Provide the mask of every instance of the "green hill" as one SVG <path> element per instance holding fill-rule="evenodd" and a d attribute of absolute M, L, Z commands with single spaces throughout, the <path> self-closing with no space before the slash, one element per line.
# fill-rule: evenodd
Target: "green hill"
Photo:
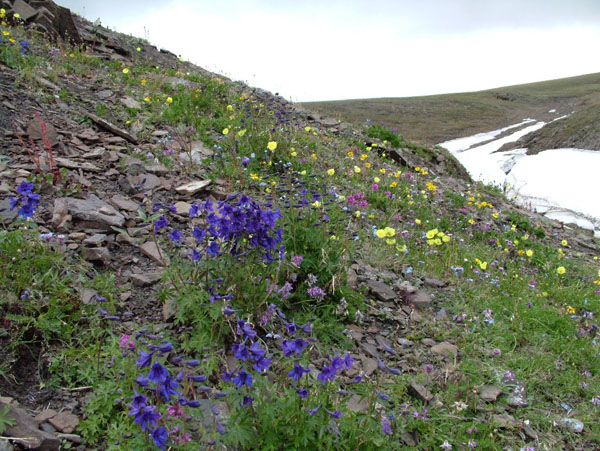
<path fill-rule="evenodd" d="M 511 86 L 475 92 L 416 97 L 344 100 L 323 102 L 311 102 L 302 104 L 305 108 L 314 110 L 326 115 L 357 123 L 363 123 L 367 121 L 384 122 L 387 126 L 397 130 L 404 137 L 431 145 L 455 138 L 493 130 L 517 123 L 528 117 L 548 121 L 554 119 L 556 115 L 547 112 L 554 109 L 561 115 L 580 110 L 586 106 L 600 103 L 600 73 L 520 85 Z"/>

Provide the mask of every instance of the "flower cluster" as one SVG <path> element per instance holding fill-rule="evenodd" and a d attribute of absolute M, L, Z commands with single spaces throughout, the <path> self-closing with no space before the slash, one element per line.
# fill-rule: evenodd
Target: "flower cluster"
<path fill-rule="evenodd" d="M 282 260 L 284 255 L 283 245 L 278 245 L 282 240 L 282 233 L 281 228 L 276 228 L 277 220 L 282 217 L 280 211 L 263 208 L 249 197 L 242 194 L 236 202 L 238 195 L 232 195 L 225 201 L 220 202 L 217 207 L 208 200 L 202 204 L 193 204 L 189 213 L 192 218 L 199 215 L 203 211 L 206 215 L 206 221 L 208 225 L 208 232 L 197 227 L 194 231 L 194 236 L 197 241 L 201 242 L 208 238 L 209 242 L 207 250 L 211 257 L 221 255 L 221 244 L 228 241 L 231 245 L 229 252 L 234 256 L 241 256 L 246 252 L 256 248 L 264 251 L 263 257 L 268 264 L 275 259 L 273 252 L 278 250 Z"/>
<path fill-rule="evenodd" d="M 13 197 L 9 197 L 10 203 L 10 209 L 11 211 L 20 206 L 18 213 L 23 218 L 32 217 L 39 202 L 39 194 L 33 192 L 34 184 L 24 181 L 15 189 L 21 196 L 17 198 Z"/>

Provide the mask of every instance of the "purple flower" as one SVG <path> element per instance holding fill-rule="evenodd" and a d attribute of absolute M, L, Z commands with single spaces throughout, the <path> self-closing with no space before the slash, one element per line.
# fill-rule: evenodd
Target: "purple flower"
<path fill-rule="evenodd" d="M 208 247 L 207 249 L 207 253 L 212 257 L 214 257 L 222 255 L 219 244 L 215 241 L 212 241 Z"/>
<path fill-rule="evenodd" d="M 287 375 L 288 377 L 293 379 L 295 381 L 293 382 L 298 382 L 303 376 L 305 374 L 310 372 L 310 368 L 305 368 L 298 364 L 295 364 L 292 370 L 289 371 Z"/>
<path fill-rule="evenodd" d="M 321 404 L 318 405 L 318 406 L 310 410 L 309 411 L 309 416 L 314 416 L 319 410 L 321 406 Z"/>
<path fill-rule="evenodd" d="M 241 160 L 242 165 L 245 167 L 247 167 L 250 161 L 249 157 L 243 156 Z"/>
<path fill-rule="evenodd" d="M 155 232 L 157 232 L 163 228 L 165 228 L 168 226 L 169 222 L 165 217 L 164 215 L 161 215 L 158 219 L 154 221 L 154 224 Z"/>
<path fill-rule="evenodd" d="M 238 389 L 240 389 L 243 385 L 247 385 L 248 387 L 252 387 L 253 377 L 252 375 L 244 371 L 240 371 L 236 376 L 232 378 L 232 383 L 236 385 L 237 385 Z"/>
<path fill-rule="evenodd" d="M 304 399 L 308 397 L 308 390 L 306 389 L 296 389 L 297 393 L 300 398 Z"/>
<path fill-rule="evenodd" d="M 205 236 L 206 236 L 206 232 L 202 229 L 197 226 L 195 226 L 193 231 L 192 234 L 194 237 L 198 242 L 202 242 Z"/>
<path fill-rule="evenodd" d="M 311 297 L 319 302 L 323 300 L 325 298 L 326 294 L 320 287 L 316 286 L 311 287 L 307 289 L 307 294 Z"/>
<path fill-rule="evenodd" d="M 267 371 L 270 367 L 272 360 L 264 357 L 261 357 L 253 363 L 253 368 L 257 371 L 261 372 Z"/>
<path fill-rule="evenodd" d="M 139 351 L 140 357 L 136 360 L 136 364 L 142 368 L 148 367 L 151 365 L 152 361 L 153 355 L 155 351 L 143 352 L 145 351 Z"/>
<path fill-rule="evenodd" d="M 266 352 L 260 345 L 258 342 L 254 342 L 248 349 L 250 353 L 250 355 L 253 361 L 258 361 L 263 358 Z"/>
<path fill-rule="evenodd" d="M 245 345 L 245 343 L 236 343 L 232 346 L 232 350 L 234 354 L 234 357 L 238 360 L 245 361 L 249 358 L 249 353 L 248 349 Z"/>
<path fill-rule="evenodd" d="M 305 341 L 299 338 L 294 340 L 284 339 L 282 343 L 282 350 L 285 356 L 288 357 L 292 355 L 295 351 L 299 356 L 307 345 L 308 347 L 308 342 Z"/>
<path fill-rule="evenodd" d="M 157 406 L 151 405 L 145 406 L 135 415 L 134 423 L 141 426 L 142 431 L 149 431 L 155 428 L 157 424 L 157 420 L 161 417 L 160 413 L 155 411 Z"/>
<path fill-rule="evenodd" d="M 336 411 L 330 411 L 326 409 L 325 409 L 327 413 L 331 416 L 336 419 L 340 419 L 342 416 L 342 412 L 338 410 Z"/>
<path fill-rule="evenodd" d="M 157 428 L 152 432 L 152 438 L 155 444 L 159 449 L 164 450 L 165 448 L 168 437 L 168 433 L 167 429 L 161 426 Z"/>
<path fill-rule="evenodd" d="M 252 327 L 251 323 L 248 323 L 242 320 L 238 320 L 237 324 L 236 333 L 237 335 L 241 335 L 243 338 L 252 340 L 256 337 L 257 333 L 256 332 Z"/>
<path fill-rule="evenodd" d="M 240 403 L 240 406 L 243 407 L 251 407 L 253 403 L 254 399 L 254 397 L 247 395 L 245 395 Z"/>
<path fill-rule="evenodd" d="M 291 335 L 293 335 L 297 332 L 297 328 L 293 319 L 291 323 L 289 323 L 284 320 L 284 325 L 287 333 Z"/>
<path fill-rule="evenodd" d="M 292 264 L 298 267 L 300 266 L 304 257 L 296 255 L 297 256 L 292 256 L 291 259 Z"/>
<path fill-rule="evenodd" d="M 157 361 L 152 367 L 147 376 L 149 380 L 156 384 L 160 383 L 165 381 L 169 375 L 168 370 L 159 363 Z"/>
<path fill-rule="evenodd" d="M 326 385 L 328 380 L 332 382 L 334 382 L 336 373 L 337 373 L 335 369 L 333 367 L 329 366 L 324 366 L 320 373 L 319 373 L 317 377 L 321 382 L 324 385 Z"/>
<path fill-rule="evenodd" d="M 183 234 L 176 229 L 173 229 L 169 235 L 169 237 L 174 243 L 181 242 L 183 237 Z"/>
<path fill-rule="evenodd" d="M 382 425 L 381 432 L 384 434 L 388 435 L 392 435 L 392 432 L 391 425 L 386 416 L 382 416 L 381 421 L 381 427 Z"/>
<path fill-rule="evenodd" d="M 147 397 L 143 395 L 139 394 L 134 390 L 135 395 L 132 398 L 132 402 L 129 406 L 131 407 L 130 410 L 128 414 L 130 416 L 135 416 L 139 414 L 142 409 L 146 406 L 147 402 Z"/>
<path fill-rule="evenodd" d="M 354 360 L 353 359 L 349 353 L 347 353 L 344 358 L 343 361 L 343 365 L 346 370 L 348 370 L 352 368 Z"/>

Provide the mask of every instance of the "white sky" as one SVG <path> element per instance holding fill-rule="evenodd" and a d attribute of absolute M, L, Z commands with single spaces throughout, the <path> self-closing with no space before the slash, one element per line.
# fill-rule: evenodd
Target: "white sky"
<path fill-rule="evenodd" d="M 397 97 L 471 91 L 596 72 L 600 72 L 600 59 L 596 58 L 600 43 L 600 0 L 250 0 L 106 0 L 102 1 L 58 0 L 57 2 L 93 21 L 100 18 L 103 25 L 119 31 L 148 39 L 151 43 L 171 51 L 204 68 L 282 95 L 293 101 L 328 100 L 352 98 Z"/>

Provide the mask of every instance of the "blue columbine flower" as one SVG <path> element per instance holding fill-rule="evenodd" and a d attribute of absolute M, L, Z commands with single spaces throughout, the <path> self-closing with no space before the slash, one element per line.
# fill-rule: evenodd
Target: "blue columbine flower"
<path fill-rule="evenodd" d="M 149 431 L 155 428 L 157 424 L 157 420 L 161 417 L 160 413 L 155 411 L 157 406 L 151 405 L 143 407 L 138 413 L 135 417 L 134 423 L 141 426 L 142 431 Z"/>
<path fill-rule="evenodd" d="M 149 380 L 156 384 L 161 383 L 165 381 L 169 375 L 168 369 L 164 367 L 159 363 L 157 361 L 152 367 L 147 376 Z"/>
<path fill-rule="evenodd" d="M 282 343 L 282 350 L 285 356 L 288 357 L 292 355 L 295 351 L 299 356 L 307 345 L 308 347 L 308 343 L 300 338 L 294 340 L 284 339 Z"/>
<path fill-rule="evenodd" d="M 155 351 L 153 351 L 145 352 L 140 350 L 139 355 L 140 353 L 140 357 L 136 360 L 136 364 L 142 368 L 148 367 L 151 365 L 153 357 Z"/>
<path fill-rule="evenodd" d="M 336 373 L 337 373 L 335 369 L 331 366 L 324 366 L 320 373 L 318 374 L 317 379 L 324 385 L 326 385 L 328 380 L 332 382 L 334 382 Z"/>
<path fill-rule="evenodd" d="M 292 370 L 289 371 L 287 375 L 288 377 L 293 379 L 295 383 L 296 382 L 303 377 L 303 375 L 310 372 L 310 368 L 305 368 L 298 364 L 295 364 Z"/>
<path fill-rule="evenodd" d="M 253 377 L 252 375 L 244 371 L 240 371 L 236 376 L 232 378 L 232 383 L 236 385 L 237 385 L 238 389 L 240 389 L 243 385 L 247 385 L 248 387 L 252 387 Z"/>
<path fill-rule="evenodd" d="M 159 449 L 164 450 L 168 439 L 168 433 L 167 429 L 161 426 L 157 428 L 152 432 L 152 438 L 155 444 Z"/>

